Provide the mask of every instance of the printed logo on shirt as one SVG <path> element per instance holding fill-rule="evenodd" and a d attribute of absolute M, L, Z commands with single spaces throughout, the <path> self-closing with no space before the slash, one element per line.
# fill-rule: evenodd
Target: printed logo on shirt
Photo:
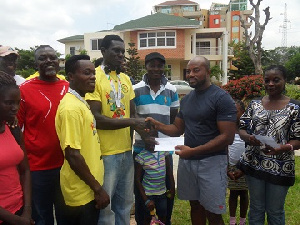
<path fill-rule="evenodd" d="M 128 93 L 128 89 L 129 89 L 127 85 L 126 84 L 122 84 L 121 86 L 123 94 L 124 93 Z"/>

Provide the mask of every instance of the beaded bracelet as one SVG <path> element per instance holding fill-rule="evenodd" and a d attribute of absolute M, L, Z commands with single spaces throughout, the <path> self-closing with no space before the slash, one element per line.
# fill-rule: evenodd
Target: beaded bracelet
<path fill-rule="evenodd" d="M 145 206 L 147 206 L 147 204 L 152 200 L 148 199 L 145 201 Z"/>

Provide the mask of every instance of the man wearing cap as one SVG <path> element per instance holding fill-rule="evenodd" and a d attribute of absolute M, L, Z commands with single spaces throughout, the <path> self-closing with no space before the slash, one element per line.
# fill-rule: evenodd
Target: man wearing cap
<path fill-rule="evenodd" d="M 26 80 L 21 76 L 15 74 L 16 68 L 17 60 L 19 56 L 18 52 L 12 48 L 8 46 L 0 46 L 0 71 L 2 71 L 14 77 L 14 78 L 16 82 L 18 86 Z"/>
<path fill-rule="evenodd" d="M 157 52 L 149 53 L 145 58 L 145 67 L 147 71 L 140 82 L 133 86 L 135 93 L 135 102 L 137 115 L 142 118 L 151 117 L 165 124 L 169 124 L 173 122 L 178 111 L 179 105 L 179 98 L 175 86 L 169 83 L 164 74 L 165 62 L 165 57 Z M 140 196 L 139 191 L 135 189 L 135 218 L 138 225 L 143 224 L 144 220 L 143 216 L 144 214 L 144 204 L 143 200 Z M 134 154 L 135 155 L 145 149 L 145 144 L 138 133 L 135 135 Z M 170 224 L 171 216 L 174 202 L 173 199 L 168 199 L 167 206 L 168 209 L 167 214 L 167 220 L 166 225 Z M 168 188 L 170 190 L 172 185 L 169 183 L 169 179 L 166 179 L 167 190 Z M 167 136 L 159 132 L 158 137 L 162 138 Z M 171 161 L 172 163 L 172 155 L 168 155 Z"/>

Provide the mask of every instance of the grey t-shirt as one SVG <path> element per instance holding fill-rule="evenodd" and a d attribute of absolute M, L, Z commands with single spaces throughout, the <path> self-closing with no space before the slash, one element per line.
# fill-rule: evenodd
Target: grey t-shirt
<path fill-rule="evenodd" d="M 202 145 L 213 139 L 220 134 L 217 125 L 217 121 L 229 121 L 236 122 L 236 109 L 234 101 L 228 93 L 215 85 L 211 85 L 210 87 L 203 91 L 197 91 L 193 90 L 187 95 L 183 98 L 180 104 L 180 111 L 177 116 L 185 121 L 185 130 L 184 141 L 185 145 L 193 148 L 197 146 Z M 227 154 L 226 148 L 224 150 L 213 154 L 201 155 L 192 157 L 191 159 L 199 159 L 207 157 L 214 155 L 220 155 Z"/>

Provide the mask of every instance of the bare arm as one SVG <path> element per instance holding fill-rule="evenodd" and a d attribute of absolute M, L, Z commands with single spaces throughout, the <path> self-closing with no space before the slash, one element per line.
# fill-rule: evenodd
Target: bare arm
<path fill-rule="evenodd" d="M 142 179 L 142 173 L 143 169 L 141 165 L 138 163 L 136 163 L 135 172 L 135 183 L 139 191 L 144 202 L 145 202 L 149 199 L 148 198 L 145 193 L 145 190 L 143 186 L 141 181 Z M 149 201 L 147 205 L 146 206 L 150 211 L 154 210 L 155 205 L 153 201 Z"/>
<path fill-rule="evenodd" d="M 21 183 L 23 191 L 24 209 L 22 215 L 22 217 L 25 217 L 31 220 L 31 215 L 32 211 L 31 204 L 31 178 L 29 165 L 24 141 L 22 132 L 20 132 L 21 137 L 20 140 L 21 143 L 20 144 L 21 148 L 24 152 L 24 157 L 18 167 L 19 168 L 20 178 Z"/>
<path fill-rule="evenodd" d="M 145 123 L 143 119 L 127 118 L 116 119 L 107 117 L 107 116 L 102 115 L 102 106 L 100 101 L 94 101 L 89 100 L 87 101 L 89 104 L 92 112 L 96 120 L 96 123 L 97 129 L 106 130 L 114 130 L 133 126 L 133 127 L 141 125 L 141 122 Z"/>
<path fill-rule="evenodd" d="M 154 128 L 161 132 L 169 136 L 174 137 L 182 135 L 184 132 L 185 127 L 184 120 L 183 120 L 178 117 L 176 117 L 174 123 L 169 125 L 166 125 L 150 117 L 148 117 L 147 116 L 146 121 L 151 121 L 151 123 L 156 127 Z"/>
<path fill-rule="evenodd" d="M 170 124 L 173 124 L 176 118 L 176 116 L 178 113 L 178 109 L 176 108 L 171 108 L 170 111 Z"/>
<path fill-rule="evenodd" d="M 96 208 L 101 209 L 105 208 L 110 202 L 110 198 L 106 192 L 95 178 L 91 173 L 88 166 L 85 161 L 79 150 L 71 148 L 68 146 L 65 150 L 65 157 L 69 164 L 71 168 L 79 178 L 85 182 L 94 192 L 96 204 Z"/>
<path fill-rule="evenodd" d="M 169 180 L 170 184 L 170 189 L 168 194 L 167 192 L 167 197 L 171 198 L 172 199 L 174 198 L 175 194 L 175 182 L 173 172 L 171 165 L 171 161 L 172 155 L 168 155 L 165 157 L 166 163 L 166 175 Z"/>
<path fill-rule="evenodd" d="M 189 158 L 195 155 L 210 154 L 218 152 L 223 150 L 229 145 L 233 142 L 235 134 L 236 126 L 235 122 L 223 121 L 218 121 L 217 124 L 220 134 L 213 139 L 206 143 L 206 144 L 198 146 L 194 148 L 191 148 L 184 145 L 178 146 L 175 148 L 182 151 L 176 151 L 175 153 L 179 155 L 180 157 L 185 158 Z"/>

